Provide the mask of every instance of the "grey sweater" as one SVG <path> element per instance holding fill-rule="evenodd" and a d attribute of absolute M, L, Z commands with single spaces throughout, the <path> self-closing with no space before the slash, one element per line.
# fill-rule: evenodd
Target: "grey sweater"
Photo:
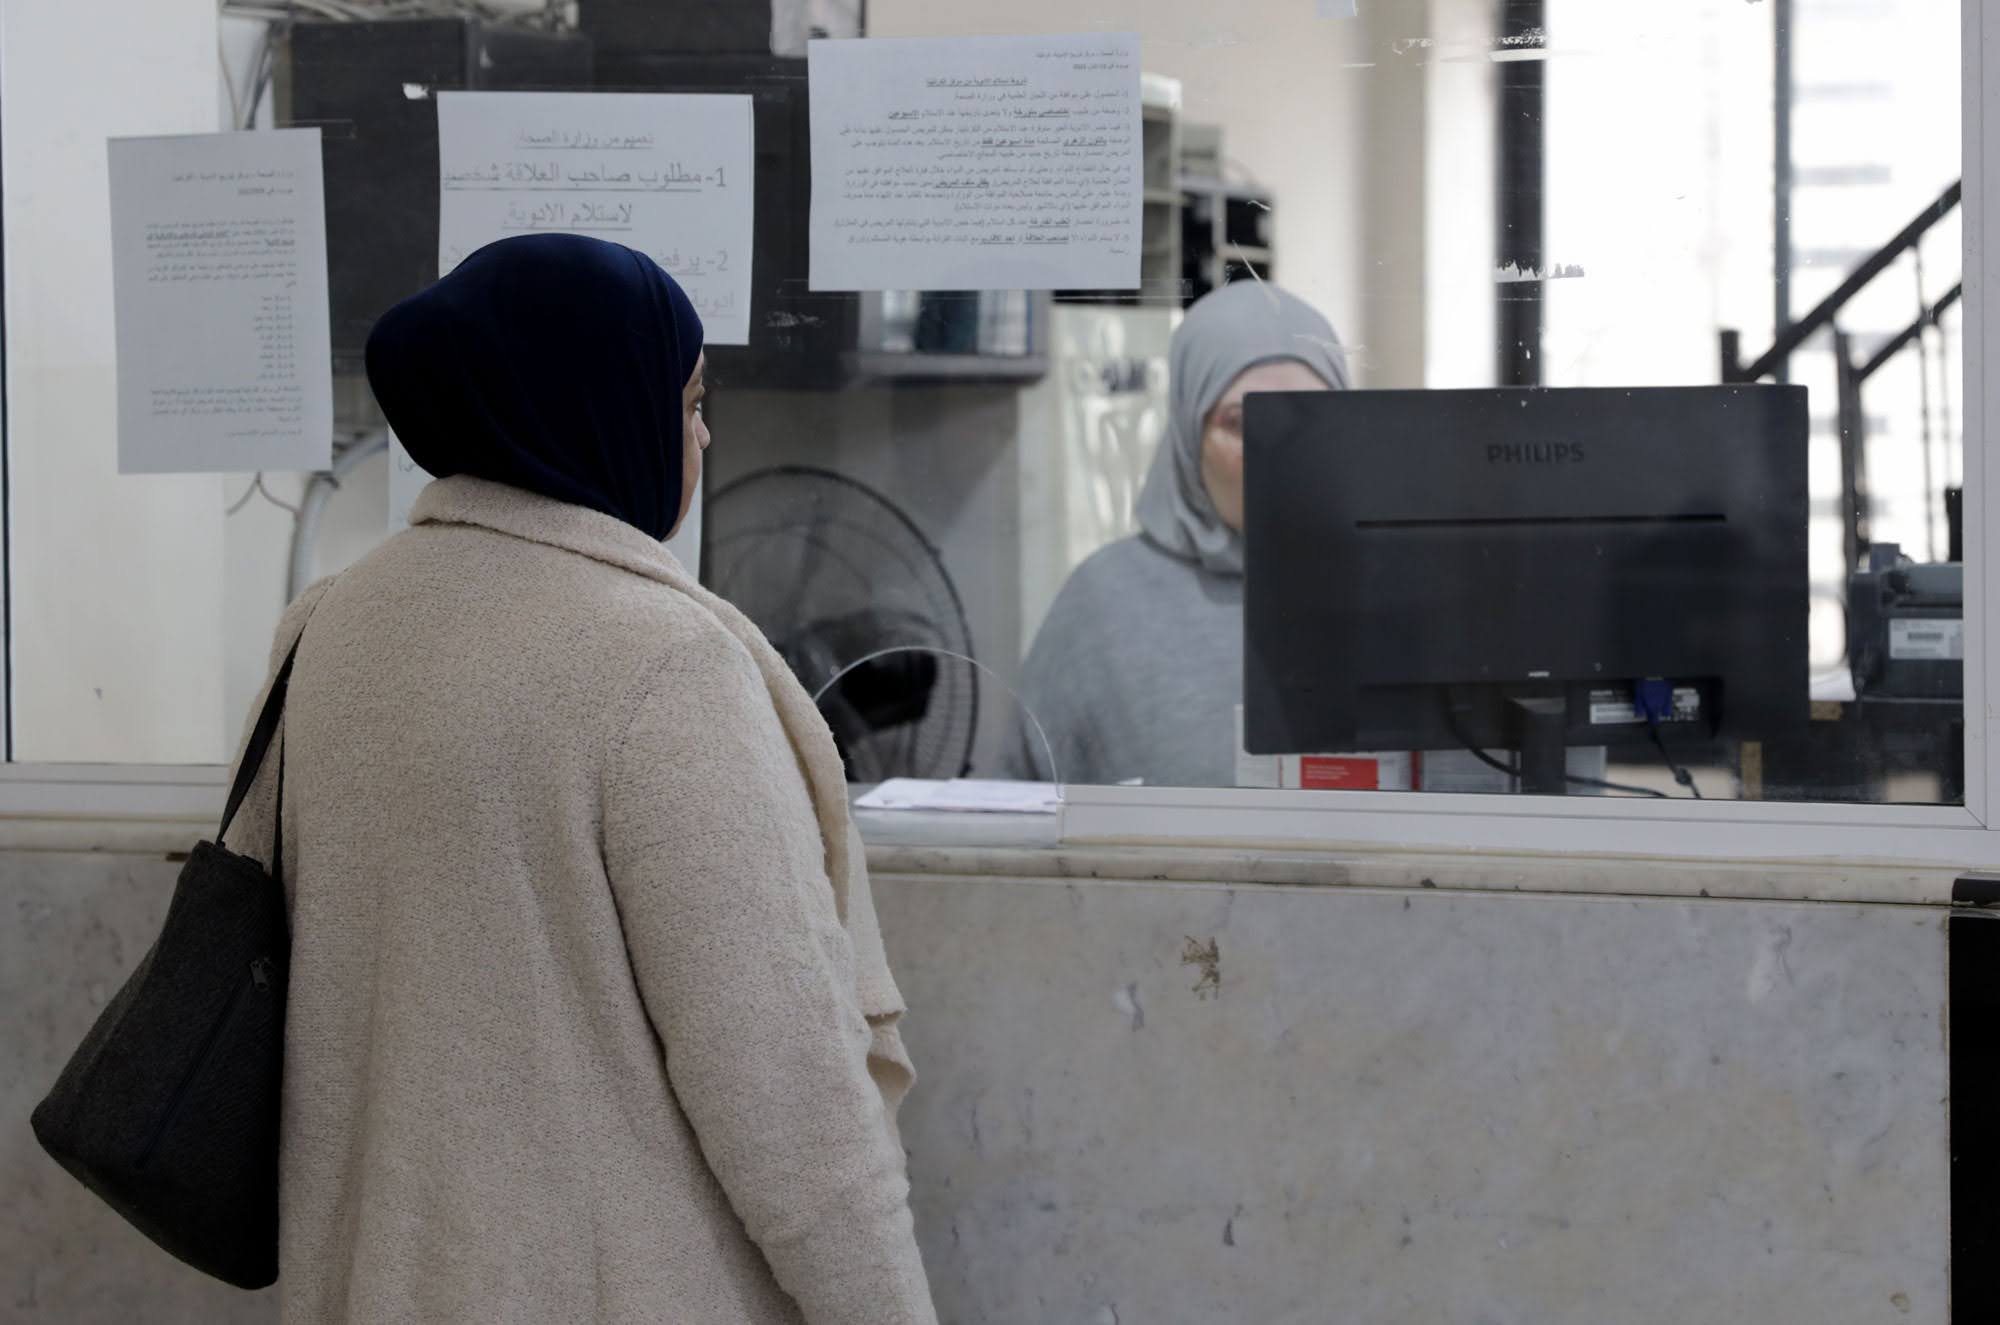
<path fill-rule="evenodd" d="M 998 773 L 1004 777 L 1111 785 L 1138 778 L 1151 785 L 1206 787 L 1233 785 L 1235 778 L 1235 706 L 1241 701 L 1243 664 L 1243 578 L 1207 571 L 1138 536 L 1109 545 L 1085 561 L 1066 582 L 1039 632 L 1022 672 L 1021 698 L 1046 729 L 1056 760 L 1052 768 L 1030 723 L 1021 718 Z"/>

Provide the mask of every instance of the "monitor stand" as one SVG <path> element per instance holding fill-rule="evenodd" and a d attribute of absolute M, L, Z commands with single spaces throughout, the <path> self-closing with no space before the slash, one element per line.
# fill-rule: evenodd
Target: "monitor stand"
<path fill-rule="evenodd" d="M 1564 795 L 1568 789 L 1566 740 L 1567 706 L 1561 697 L 1516 697 L 1509 697 L 1507 711 L 1517 753 L 1517 780 L 1520 793 L 1539 795 Z"/>

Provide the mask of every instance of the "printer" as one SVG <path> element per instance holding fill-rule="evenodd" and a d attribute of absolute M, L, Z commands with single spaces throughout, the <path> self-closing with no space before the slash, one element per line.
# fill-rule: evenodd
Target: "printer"
<path fill-rule="evenodd" d="M 1895 544 L 1874 544 L 1869 549 L 1867 567 L 1851 576 L 1847 601 L 1849 663 L 1858 697 L 1890 699 L 1960 699 L 1963 695 L 1964 624 L 1962 562 L 1916 563 Z"/>

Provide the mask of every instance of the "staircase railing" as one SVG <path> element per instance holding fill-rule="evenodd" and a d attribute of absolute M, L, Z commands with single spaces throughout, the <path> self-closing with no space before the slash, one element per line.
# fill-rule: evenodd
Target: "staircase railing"
<path fill-rule="evenodd" d="M 1962 183 L 1954 182 L 1893 238 L 1858 264 L 1842 282 L 1801 319 L 1779 329 L 1771 347 L 1748 365 L 1742 359 L 1740 334 L 1732 329 L 1721 332 L 1721 373 L 1724 383 L 1749 383 L 1777 374 L 1810 339 L 1825 330 L 1832 333 L 1836 372 L 1844 550 L 1849 574 L 1861 565 L 1869 540 L 1869 498 L 1865 459 L 1867 423 L 1861 400 L 1862 387 L 1877 371 L 1938 323 L 1939 317 L 1962 298 L 1962 281 L 1923 309 L 1914 321 L 1890 337 L 1865 360 L 1856 355 L 1851 336 L 1839 326 L 1839 317 L 1850 301 L 1903 254 L 1915 249 L 1925 234 L 1961 204 Z"/>

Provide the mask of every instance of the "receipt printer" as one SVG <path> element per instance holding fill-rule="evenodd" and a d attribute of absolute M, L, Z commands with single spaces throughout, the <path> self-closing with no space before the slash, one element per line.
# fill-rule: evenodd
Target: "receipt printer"
<path fill-rule="evenodd" d="M 1950 699 L 1963 696 L 1964 621 L 1962 563 L 1919 564 L 1904 556 L 1896 544 L 1871 545 L 1868 566 L 1850 579 L 1847 605 L 1849 661 L 1857 694 L 1863 698 Z"/>

